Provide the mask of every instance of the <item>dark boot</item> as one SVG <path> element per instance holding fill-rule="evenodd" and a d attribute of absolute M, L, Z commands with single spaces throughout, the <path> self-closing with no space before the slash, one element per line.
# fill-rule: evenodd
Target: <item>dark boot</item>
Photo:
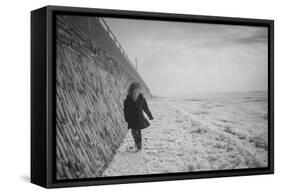
<path fill-rule="evenodd" d="M 142 142 L 138 142 L 138 145 L 137 143 L 136 147 L 138 150 L 142 150 Z"/>

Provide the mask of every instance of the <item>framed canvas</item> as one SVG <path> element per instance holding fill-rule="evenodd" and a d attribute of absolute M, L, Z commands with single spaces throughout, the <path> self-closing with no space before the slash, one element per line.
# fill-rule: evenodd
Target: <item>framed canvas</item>
<path fill-rule="evenodd" d="M 51 6 L 47 6 L 31 12 L 31 182 L 47 188 L 173 180 L 267 174 L 272 174 L 274 170 L 273 122 L 274 114 L 273 56 L 274 52 L 274 21 L 269 20 L 175 14 Z"/>

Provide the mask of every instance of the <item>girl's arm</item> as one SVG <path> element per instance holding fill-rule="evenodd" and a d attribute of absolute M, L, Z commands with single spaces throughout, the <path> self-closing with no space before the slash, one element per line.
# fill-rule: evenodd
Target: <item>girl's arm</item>
<path fill-rule="evenodd" d="M 146 113 L 150 120 L 154 119 L 153 118 L 153 117 L 148 107 L 146 99 L 144 97 L 143 109 L 145 113 Z"/>

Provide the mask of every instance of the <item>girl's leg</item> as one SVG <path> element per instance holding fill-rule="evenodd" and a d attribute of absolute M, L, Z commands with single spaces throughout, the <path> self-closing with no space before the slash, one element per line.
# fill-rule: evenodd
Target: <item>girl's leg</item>
<path fill-rule="evenodd" d="M 141 150 L 142 148 L 142 138 L 141 129 L 138 129 L 136 130 L 137 134 L 136 132 L 137 138 L 136 137 L 137 142 L 137 149 Z"/>
<path fill-rule="evenodd" d="M 132 129 L 131 131 L 135 144 L 136 148 L 140 150 L 141 148 L 142 150 L 142 142 L 141 129 Z"/>
<path fill-rule="evenodd" d="M 131 132 L 131 133 L 133 137 L 135 144 L 136 149 L 137 147 L 137 136 L 136 129 L 133 129 L 132 127 Z"/>

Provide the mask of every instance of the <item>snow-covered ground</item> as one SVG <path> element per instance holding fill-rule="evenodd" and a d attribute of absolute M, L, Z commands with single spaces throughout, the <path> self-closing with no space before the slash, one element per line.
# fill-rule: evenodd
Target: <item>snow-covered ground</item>
<path fill-rule="evenodd" d="M 155 119 L 150 121 L 151 125 L 149 128 L 142 130 L 143 140 L 143 151 L 139 152 L 135 151 L 133 138 L 129 131 L 115 155 L 113 160 L 103 174 L 103 176 L 115 176 L 145 174 L 181 172 L 215 170 L 266 167 L 268 154 L 267 147 L 268 131 L 267 96 L 265 92 L 248 93 L 226 94 L 179 98 L 154 98 L 148 102 L 151 111 Z"/>

